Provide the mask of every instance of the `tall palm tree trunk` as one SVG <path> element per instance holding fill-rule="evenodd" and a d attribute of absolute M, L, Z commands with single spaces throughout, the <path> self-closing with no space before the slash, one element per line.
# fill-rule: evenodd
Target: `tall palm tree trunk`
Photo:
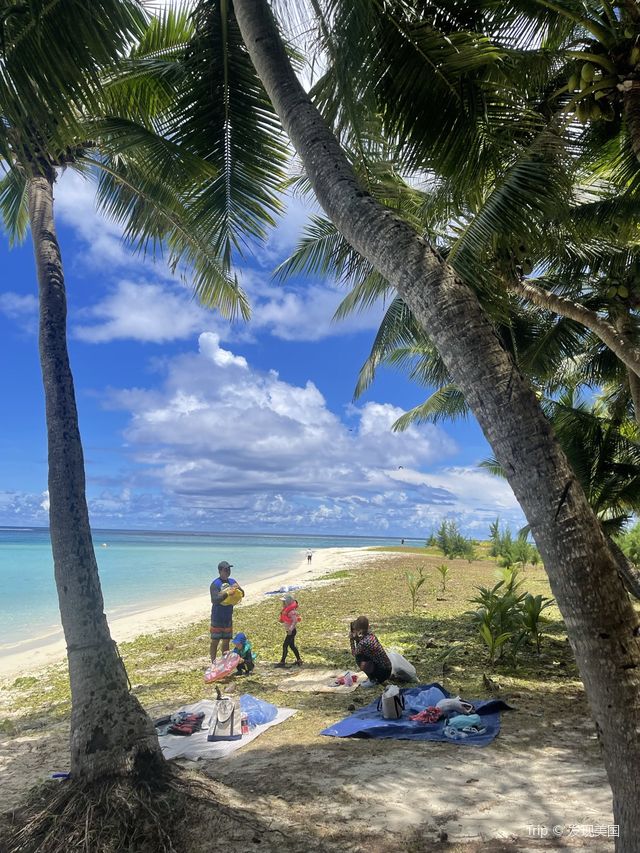
<path fill-rule="evenodd" d="M 621 834 L 617 849 L 626 853 L 637 850 L 640 824 L 638 767 L 640 763 L 640 641 L 636 634 L 639 622 L 618 575 L 617 566 L 599 525 L 529 386 L 502 345 L 472 291 L 458 279 L 430 245 L 389 210 L 379 205 L 360 187 L 338 143 L 294 76 L 266 0 L 234 0 L 234 9 L 246 45 L 258 73 L 303 164 L 321 205 L 348 241 L 394 285 L 434 343 L 477 418 L 528 519 L 547 568 L 553 592 L 563 615 L 601 741 L 614 798 L 614 812 Z"/>
<path fill-rule="evenodd" d="M 99 777 L 134 771 L 158 770 L 164 762 L 151 722 L 135 697 L 129 693 L 126 671 L 110 634 L 103 608 L 103 601 L 91 534 L 85 492 L 85 474 L 73 383 L 66 342 L 66 297 L 61 255 L 56 235 L 53 211 L 53 185 L 55 175 L 52 169 L 49 175 L 32 177 L 29 181 L 28 202 L 40 297 L 39 345 L 46 406 L 49 472 L 50 531 L 60 612 L 67 648 L 72 701 L 71 732 L 71 772 L 73 777 L 91 781 Z"/>

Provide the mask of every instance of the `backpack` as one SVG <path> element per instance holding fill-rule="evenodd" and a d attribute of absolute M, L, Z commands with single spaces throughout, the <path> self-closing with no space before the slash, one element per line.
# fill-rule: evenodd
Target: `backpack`
<path fill-rule="evenodd" d="M 394 685 L 389 685 L 384 691 L 378 702 L 378 710 L 381 712 L 384 719 L 398 719 L 402 716 L 405 706 L 404 697 L 401 695 L 398 687 Z"/>

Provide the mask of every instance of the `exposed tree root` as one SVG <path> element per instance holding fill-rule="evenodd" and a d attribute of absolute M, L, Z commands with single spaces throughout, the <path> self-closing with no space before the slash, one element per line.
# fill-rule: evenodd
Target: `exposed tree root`
<path fill-rule="evenodd" d="M 13 822 L 0 845 L 8 853 L 68 853 L 75 850 L 84 853 L 181 853 L 180 837 L 187 815 L 199 804 L 207 809 L 208 831 L 215 831 L 212 820 L 225 817 L 228 810 L 216 801 L 214 787 L 194 780 L 185 773 L 172 769 L 165 777 L 152 783 L 127 777 L 112 778 L 89 784 L 70 781 L 59 783 L 47 783 L 36 790 L 26 805 L 13 815 Z"/>
<path fill-rule="evenodd" d="M 219 793 L 221 786 L 214 780 L 203 776 L 196 777 L 172 765 L 160 777 L 150 780 L 130 777 L 114 777 L 90 784 L 68 781 L 60 783 L 48 782 L 36 788 L 24 806 L 0 822 L 0 853 L 183 853 L 192 846 L 191 832 L 198 828 L 205 838 L 232 836 L 239 828 L 238 820 L 241 815 L 241 831 L 256 843 L 268 834 L 276 836 L 278 846 L 287 837 L 269 821 L 254 816 L 242 809 L 225 803 Z"/>

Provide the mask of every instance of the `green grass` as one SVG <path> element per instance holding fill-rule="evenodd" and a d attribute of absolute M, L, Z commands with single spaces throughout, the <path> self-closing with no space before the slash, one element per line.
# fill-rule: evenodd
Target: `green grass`
<path fill-rule="evenodd" d="M 373 546 L 367 549 L 368 550 L 378 552 L 395 553 L 418 554 L 428 556 L 433 556 L 442 555 L 442 551 L 436 547 L 423 547 L 398 545 L 396 546 Z"/>
<path fill-rule="evenodd" d="M 468 616 L 476 586 L 496 583 L 496 561 L 446 561 L 450 569 L 445 596 L 440 598 L 440 577 L 436 567 L 443 559 L 420 552 L 402 551 L 357 567 L 334 572 L 327 577 L 346 581 L 297 592 L 302 619 L 297 639 L 305 664 L 340 669 L 354 668 L 348 641 L 349 622 L 362 613 L 368 616 L 374 630 L 386 647 L 397 649 L 415 664 L 421 682 L 439 681 L 456 694 L 478 698 L 487 695 L 482 674 L 490 674 L 507 695 L 533 696 L 554 714 L 563 714 L 583 691 L 557 607 L 549 609 L 540 657 L 531 646 L 524 649 L 518 667 L 503 662 L 490 671 L 485 650 Z M 208 620 L 187 627 L 144 636 L 120 646 L 136 696 L 153 714 L 212 694 L 212 689 L 203 682 L 209 647 Z M 239 682 L 243 691 L 283 705 L 285 695 L 275 689 L 281 674 L 270 666 L 279 659 L 284 633 L 277 619 L 281 602 L 267 600 L 255 605 L 236 607 L 233 629 L 245 631 L 258 655 L 255 673 Z M 19 717 L 21 729 L 44 719 L 63 719 L 69 715 L 70 706 L 66 665 L 57 665 L 43 673 L 19 679 L 3 686 L 0 706 L 1 726 L 8 726 Z M 345 713 L 345 698 L 328 694 L 295 694 L 295 704 L 301 711 L 286 728 L 292 737 L 307 738 Z M 551 596 L 544 570 L 528 568 L 522 573 L 523 590 Z M 416 610 L 413 614 L 405 573 L 415 571 L 423 565 L 428 579 L 419 594 Z M 358 691 L 352 701 L 362 704 L 373 698 Z"/>

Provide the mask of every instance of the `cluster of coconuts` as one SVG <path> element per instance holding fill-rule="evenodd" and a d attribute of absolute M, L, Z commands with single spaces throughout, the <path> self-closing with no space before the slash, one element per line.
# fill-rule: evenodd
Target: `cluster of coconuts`
<path fill-rule="evenodd" d="M 528 256 L 528 248 L 525 242 L 521 241 L 519 244 L 512 248 L 503 248 L 498 250 L 497 255 L 498 259 L 519 275 L 524 276 L 530 275 L 533 270 L 533 264 L 531 260 Z"/>
<path fill-rule="evenodd" d="M 612 299 L 618 297 L 622 299 L 627 299 L 629 296 L 629 289 L 626 285 L 622 284 L 617 284 L 614 279 L 610 284 L 606 291 L 606 296 Z"/>
<path fill-rule="evenodd" d="M 604 75 L 600 67 L 590 62 L 584 62 L 581 68 L 579 77 L 575 72 L 569 79 L 567 86 L 569 93 L 578 90 L 585 93 L 578 102 L 576 108 L 576 117 L 583 123 L 596 120 L 612 121 L 615 117 L 615 110 L 613 104 L 608 96 L 618 83 L 618 78 L 612 74 Z"/>
<path fill-rule="evenodd" d="M 592 61 L 585 61 L 578 72 L 573 73 L 568 80 L 567 89 L 570 93 L 578 91 L 585 93 L 580 98 L 576 107 L 576 117 L 583 123 L 595 120 L 611 121 L 616 117 L 613 102 L 617 94 L 616 90 L 623 91 L 632 86 L 632 81 L 623 74 L 617 76 L 613 70 L 609 70 Z M 616 57 L 616 61 L 622 69 L 625 65 L 633 72 L 640 63 L 640 45 L 635 41 L 632 46 L 627 48 L 622 54 Z M 631 28 L 625 28 L 624 33 L 625 39 L 633 39 L 638 34 Z"/>

